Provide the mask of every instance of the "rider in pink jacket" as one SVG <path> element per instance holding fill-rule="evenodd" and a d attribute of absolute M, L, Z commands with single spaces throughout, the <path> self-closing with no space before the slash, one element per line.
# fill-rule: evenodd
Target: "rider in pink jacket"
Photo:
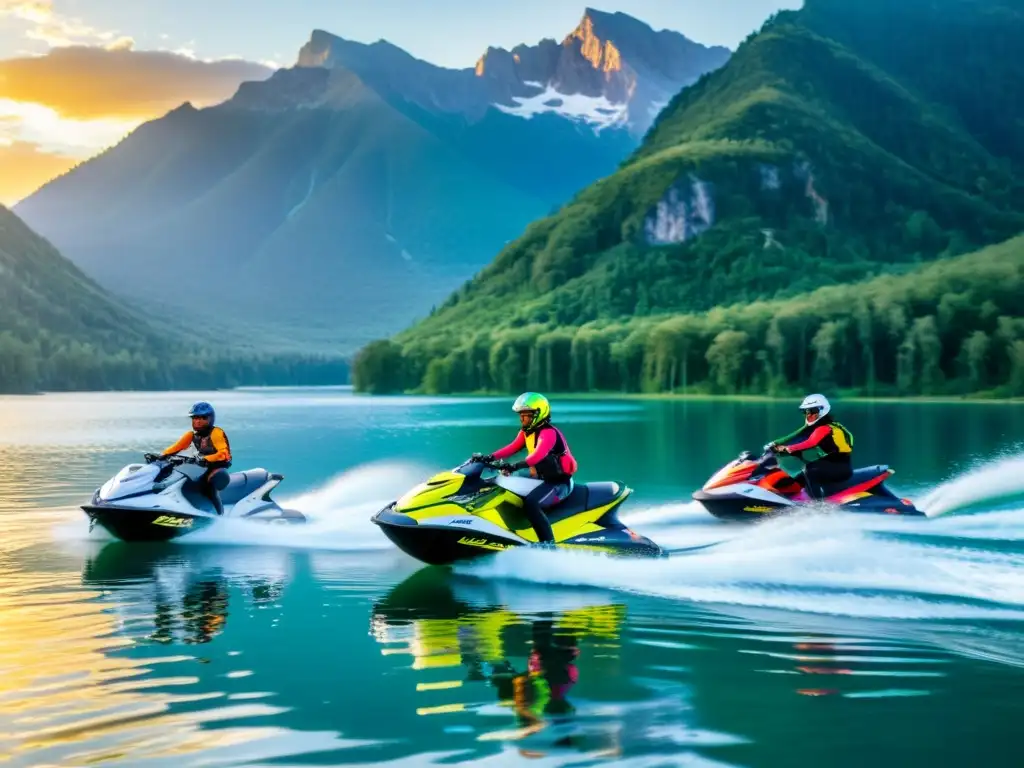
<path fill-rule="evenodd" d="M 577 470 L 578 466 L 561 431 L 550 423 L 551 415 L 550 404 L 545 397 L 536 393 L 523 393 L 515 402 L 512 409 L 520 415 L 521 429 L 513 442 L 488 456 L 474 456 L 485 461 L 507 459 L 525 448 L 528 452 L 524 460 L 507 466 L 503 471 L 507 474 L 518 470 L 529 469 L 531 477 L 541 480 L 542 484 L 524 498 L 524 509 L 540 542 L 554 542 L 554 535 L 544 509 L 553 506 L 566 498 L 572 491 L 572 477 Z"/>

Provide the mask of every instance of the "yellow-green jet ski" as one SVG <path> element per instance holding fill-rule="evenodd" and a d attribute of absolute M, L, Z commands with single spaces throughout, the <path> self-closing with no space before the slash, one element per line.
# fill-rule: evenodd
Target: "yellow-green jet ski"
<path fill-rule="evenodd" d="M 453 470 L 435 475 L 377 513 L 371 518 L 402 551 L 428 564 L 445 565 L 536 543 L 537 536 L 522 510 L 523 499 L 540 481 L 531 478 L 484 473 L 493 465 L 471 459 Z M 665 553 L 651 540 L 630 530 L 617 519 L 619 509 L 632 492 L 631 488 L 616 482 L 597 482 L 585 484 L 575 483 L 569 497 L 547 510 L 557 547 L 626 556 L 659 557 Z"/>

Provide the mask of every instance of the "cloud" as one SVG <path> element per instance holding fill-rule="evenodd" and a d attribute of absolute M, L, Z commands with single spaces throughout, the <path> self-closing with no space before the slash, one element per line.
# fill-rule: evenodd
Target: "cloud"
<path fill-rule="evenodd" d="M 71 169 L 79 161 L 74 158 L 40 151 L 35 145 L 25 142 L 8 140 L 0 136 L 0 204 L 11 206 L 31 193 L 51 179 Z"/>
<path fill-rule="evenodd" d="M 188 42 L 180 51 L 135 51 L 135 40 L 114 30 L 100 30 L 78 19 L 56 13 L 52 0 L 0 0 L 0 20 L 13 19 L 25 26 L 24 37 L 47 44 L 49 51 L 42 55 L 30 53 L 0 61 L 0 202 L 11 203 L 28 195 L 46 181 L 117 142 L 144 121 L 156 118 L 188 100 L 200 108 L 230 98 L 242 81 L 266 79 L 276 68 L 235 58 L 228 60 L 199 60 Z"/>
<path fill-rule="evenodd" d="M 128 36 L 122 36 L 105 45 L 104 48 L 110 51 L 129 51 L 133 50 L 135 42 L 134 39 Z"/>
<path fill-rule="evenodd" d="M 10 15 L 16 18 L 36 23 L 44 23 L 50 20 L 53 14 L 51 0 L 0 0 L 0 15 Z"/>
<path fill-rule="evenodd" d="M 118 35 L 116 30 L 100 30 L 76 18 L 68 17 L 54 11 L 53 0 L 0 0 L 0 17 L 9 16 L 32 25 L 25 33 L 26 38 L 44 43 L 51 47 L 56 47 L 86 44 L 109 45 L 124 45 L 123 41 L 129 39 Z"/>
<path fill-rule="evenodd" d="M 242 81 L 266 79 L 273 71 L 268 66 L 243 60 L 202 61 L 185 55 L 163 51 L 136 51 L 130 38 L 117 38 L 106 47 L 78 46 L 53 48 L 47 55 L 0 60 L 0 99 L 37 104 L 50 108 L 66 118 L 93 120 L 98 118 L 135 119 L 156 117 L 186 101 L 201 106 L 218 103 L 230 97 Z"/>

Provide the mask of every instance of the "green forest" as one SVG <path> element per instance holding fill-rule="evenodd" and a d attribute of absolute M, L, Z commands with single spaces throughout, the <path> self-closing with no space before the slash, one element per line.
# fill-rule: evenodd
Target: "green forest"
<path fill-rule="evenodd" d="M 764 301 L 690 314 L 658 315 L 618 321 L 596 321 L 577 327 L 526 326 L 496 331 L 480 329 L 452 351 L 380 341 L 364 348 L 354 363 L 355 388 L 377 393 L 416 390 L 425 392 L 608 391 L 630 393 L 755 394 L 782 395 L 810 389 L 876 396 L 985 394 L 1004 397 L 1024 395 L 1024 236 L 975 253 L 931 264 L 904 276 L 882 276 L 863 284 L 827 287 L 789 300 Z"/>
<path fill-rule="evenodd" d="M 349 382 L 349 366 L 346 360 L 323 355 L 257 354 L 233 354 L 229 351 L 172 349 L 163 354 L 140 350 L 105 350 L 86 342 L 63 339 L 52 341 L 44 336 L 26 344 L 7 331 L 0 333 L 0 393 L 32 393 L 46 391 L 162 390 L 228 388 L 238 386 L 336 385 Z"/>
<path fill-rule="evenodd" d="M 353 381 L 360 391 L 511 392 L 530 386 L 553 391 L 784 393 L 792 389 L 847 389 L 868 394 L 1021 394 L 1020 275 L 1024 226 L 1024 156 L 1011 139 L 1024 120 L 1024 63 L 998 52 L 1024 36 L 1024 11 L 1010 0 L 952 0 L 942 14 L 929 2 L 808 0 L 802 10 L 777 14 L 739 48 L 729 63 L 681 92 L 659 117 L 640 148 L 617 172 L 584 190 L 558 212 L 535 223 L 425 320 L 392 338 L 365 347 L 354 362 Z M 667 220 L 673 237 L 651 236 Z"/>

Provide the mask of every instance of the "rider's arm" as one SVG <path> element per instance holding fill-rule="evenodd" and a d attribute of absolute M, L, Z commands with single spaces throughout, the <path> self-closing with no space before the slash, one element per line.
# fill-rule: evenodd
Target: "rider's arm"
<path fill-rule="evenodd" d="M 813 430 L 807 439 L 792 445 L 787 446 L 790 452 L 795 453 L 810 449 L 815 447 L 831 433 L 831 427 L 827 425 L 822 425 Z"/>
<path fill-rule="evenodd" d="M 211 430 L 210 437 L 211 441 L 216 452 L 203 457 L 209 463 L 216 462 L 231 461 L 231 456 L 230 450 L 226 436 L 222 429 L 215 427 Z"/>
<path fill-rule="evenodd" d="M 770 442 L 777 445 L 785 445 L 787 442 L 796 438 L 806 429 L 803 425 L 794 431 L 783 437 L 777 438 Z"/>
<path fill-rule="evenodd" d="M 187 448 L 191 445 L 193 432 L 189 431 L 184 434 L 181 438 L 172 445 L 165 449 L 162 454 L 164 456 L 177 453 Z"/>
<path fill-rule="evenodd" d="M 548 427 L 543 429 L 539 434 L 537 444 L 533 452 L 527 455 L 525 459 L 525 464 L 532 468 L 547 456 L 557 443 L 557 435 L 553 428 Z"/>
<path fill-rule="evenodd" d="M 521 430 L 513 442 L 497 451 L 491 455 L 496 459 L 505 459 L 513 455 L 521 450 L 525 447 L 525 435 Z"/>

